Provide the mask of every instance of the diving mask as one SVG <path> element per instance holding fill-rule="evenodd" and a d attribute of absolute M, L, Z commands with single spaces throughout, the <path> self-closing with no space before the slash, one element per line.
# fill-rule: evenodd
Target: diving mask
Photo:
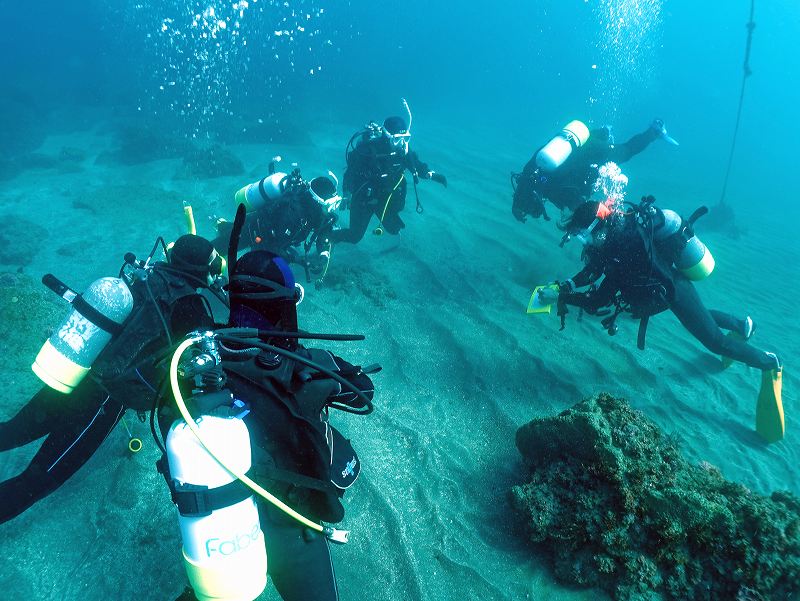
<path fill-rule="evenodd" d="M 409 132 L 405 131 L 397 133 L 390 133 L 384 126 L 384 135 L 388 140 L 393 149 L 397 150 L 403 154 L 407 154 L 408 150 L 408 145 L 411 134 Z"/>
<path fill-rule="evenodd" d="M 338 194 L 338 180 L 332 171 L 328 171 L 328 175 L 315 178 L 308 184 L 308 190 L 313 199 L 322 207 L 330 212 L 338 209 L 343 197 Z"/>

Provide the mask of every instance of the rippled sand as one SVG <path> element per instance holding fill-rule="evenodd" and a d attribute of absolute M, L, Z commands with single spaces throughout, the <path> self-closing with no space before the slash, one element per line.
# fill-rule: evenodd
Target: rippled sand
<path fill-rule="evenodd" d="M 618 336 L 610 338 L 595 319 L 572 312 L 562 333 L 556 316 L 527 316 L 524 311 L 532 286 L 572 275 L 579 267 L 578 248 L 558 249 L 560 235 L 553 222 L 516 223 L 510 213 L 509 171 L 522 167 L 530 151 L 518 140 L 505 147 L 508 133 L 425 126 L 421 115 L 413 143 L 423 159 L 448 176 L 448 189 L 423 181 L 418 190 L 426 212 L 417 216 L 411 189 L 403 216 L 408 226 L 400 237 L 367 235 L 359 246 L 336 248 L 325 288 L 309 291 L 300 313 L 302 326 L 311 331 L 364 333 L 366 342 L 330 345 L 340 355 L 358 364 L 381 363 L 384 369 L 376 378 L 376 412 L 368 417 L 334 416 L 356 447 L 364 463 L 360 481 L 345 498 L 352 543 L 333 549 L 342 600 L 389 599 L 562 600 L 603 598 L 594 591 L 569 591 L 554 583 L 542 561 L 526 546 L 523 528 L 508 507 L 506 491 L 524 477 L 514 440 L 515 429 L 533 417 L 560 411 L 600 389 L 622 396 L 680 439 L 689 458 L 718 465 L 725 476 L 764 494 L 782 488 L 800 495 L 800 449 L 795 414 L 797 381 L 793 365 L 800 348 L 796 315 L 798 244 L 768 212 L 752 211 L 746 236 L 738 240 L 697 229 L 718 260 L 715 274 L 697 287 L 709 307 L 752 314 L 759 327 L 753 342 L 778 351 L 787 363 L 784 379 L 787 437 L 780 445 L 764 446 L 752 431 L 759 372 L 737 364 L 726 371 L 666 313 L 651 320 L 645 352 L 635 349 L 637 323 L 621 317 Z M 113 598 L 173 599 L 183 587 L 179 532 L 169 494 L 154 467 L 156 452 L 145 426 L 129 415 L 128 424 L 147 444 L 135 457 L 126 452 L 127 433 L 118 426 L 91 462 L 61 489 L 0 529 L 0 587 L 9 599 L 103 600 Z M 232 195 L 239 185 L 264 173 L 274 153 L 300 163 L 306 175 L 331 168 L 340 174 L 349 127 L 335 125 L 314 135 L 314 147 L 235 147 L 249 176 L 196 182 L 173 179 L 177 161 L 162 161 L 128 168 L 92 165 L 92 156 L 109 147 L 103 134 L 76 134 L 66 139 L 48 139 L 45 149 L 79 145 L 91 154 L 80 173 L 29 171 L 3 185 L 0 206 L 45 226 L 49 235 L 25 272 L 36 278 L 48 270 L 79 288 L 100 275 L 115 274 L 126 250 L 146 255 L 157 233 L 172 239 L 181 233 L 183 199 L 194 203 L 201 235 L 210 233 L 204 214 L 233 215 Z M 18 341 L 10 331 L 5 360 L 7 391 L 0 403 L 0 417 L 10 416 L 39 384 L 27 368 L 40 342 Z M 699 201 L 682 184 L 644 191 L 632 180 L 632 197 L 653 192 L 662 204 L 690 213 Z M 0 455 L 0 478 L 20 471 L 34 448 Z M 635 169 L 648 175 L 647 157 L 636 158 Z M 270 588 L 263 599 L 278 598 Z"/>

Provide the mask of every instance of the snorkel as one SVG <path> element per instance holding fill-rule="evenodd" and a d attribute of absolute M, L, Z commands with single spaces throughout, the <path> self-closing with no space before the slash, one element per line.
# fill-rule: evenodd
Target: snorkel
<path fill-rule="evenodd" d="M 408 103 L 405 98 L 401 98 L 403 105 L 407 112 L 408 116 L 408 126 L 406 132 L 410 137 L 411 132 L 410 132 L 413 119 L 413 115 L 412 114 Z"/>

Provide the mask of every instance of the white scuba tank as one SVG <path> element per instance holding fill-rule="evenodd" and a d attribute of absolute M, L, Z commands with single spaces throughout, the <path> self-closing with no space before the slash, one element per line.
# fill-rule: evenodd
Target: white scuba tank
<path fill-rule="evenodd" d="M 686 239 L 678 253 L 674 263 L 676 268 L 692 281 L 699 281 L 709 276 L 715 267 L 715 261 L 709 250 L 697 236 L 693 234 L 690 238 Z M 664 220 L 663 224 L 655 230 L 654 235 L 657 240 L 664 240 L 675 235 L 681 235 L 683 228 L 683 219 L 674 211 L 667 209 L 661 209 Z"/>
<path fill-rule="evenodd" d="M 276 172 L 256 182 L 247 185 L 243 187 L 236 192 L 234 197 L 236 205 L 240 204 L 244 204 L 248 213 L 259 209 L 269 202 L 273 202 L 281 197 L 284 192 L 284 187 L 282 184 L 287 177 L 287 173 Z"/>
<path fill-rule="evenodd" d="M 178 516 L 183 543 L 183 556 L 188 578 L 199 601 L 250 601 L 260 595 L 267 583 L 267 557 L 264 539 L 254 498 L 251 496 L 230 506 L 214 510 L 207 516 Z M 184 421 L 176 421 L 167 435 L 166 445 L 170 474 L 177 482 L 213 489 L 230 483 L 235 479 L 205 448 Z M 246 426 L 241 419 L 204 416 L 196 420 L 196 425 L 203 439 L 218 456 L 233 469 L 245 473 L 251 466 L 250 436 Z"/>
<path fill-rule="evenodd" d="M 112 338 L 112 333 L 104 329 L 81 312 L 79 306 L 73 305 L 72 310 L 39 351 L 32 366 L 32 370 L 45 384 L 58 391 L 66 394 L 71 393 L 91 369 L 92 364 Z M 133 305 L 133 298 L 127 284 L 119 278 L 105 277 L 94 281 L 81 296 L 86 303 L 112 322 L 120 326 L 131 312 Z M 78 297 L 73 293 L 73 297 L 64 296 L 72 302 Z"/>
<path fill-rule="evenodd" d="M 536 165 L 546 171 L 553 171 L 562 165 L 570 155 L 573 150 L 582 146 L 586 143 L 589 138 L 590 134 L 588 127 L 582 122 L 578 120 L 573 120 L 567 124 L 564 128 L 543 147 L 539 151 L 536 156 Z"/>

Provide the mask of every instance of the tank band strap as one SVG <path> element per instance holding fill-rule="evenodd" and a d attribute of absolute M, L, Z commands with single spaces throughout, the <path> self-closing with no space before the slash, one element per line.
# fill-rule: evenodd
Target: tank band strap
<path fill-rule="evenodd" d="M 77 295 L 72 303 L 76 310 L 84 316 L 90 321 L 113 336 L 118 334 L 122 331 L 122 326 L 104 315 L 93 307 L 84 299 L 82 295 Z"/>
<path fill-rule="evenodd" d="M 52 274 L 46 274 L 42 279 L 42 283 L 54 292 L 74 306 L 76 310 L 93 323 L 113 336 L 119 333 L 122 329 L 122 325 L 110 319 L 97 310 L 86 301 L 83 297 L 61 281 Z"/>
<path fill-rule="evenodd" d="M 173 503 L 175 503 L 181 515 L 185 517 L 202 517 L 210 515 L 213 511 L 234 505 L 252 496 L 253 492 L 239 480 L 235 480 L 223 486 L 209 489 L 208 487 L 181 483 L 173 479 L 169 483 Z"/>

